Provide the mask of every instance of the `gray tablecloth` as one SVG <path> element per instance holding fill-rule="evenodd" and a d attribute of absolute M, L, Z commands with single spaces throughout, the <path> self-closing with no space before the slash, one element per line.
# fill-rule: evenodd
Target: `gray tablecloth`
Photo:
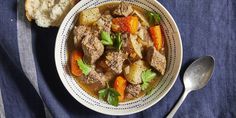
<path fill-rule="evenodd" d="M 44 29 L 37 26 L 33 23 L 29 24 L 25 19 L 23 14 L 24 10 L 23 1 L 9 0 L 1 0 L 0 5 L 0 117 L 14 118 L 47 117 L 51 116 L 61 118 L 77 117 L 82 118 L 96 118 L 117 117 L 115 116 L 108 116 L 92 111 L 78 103 L 67 91 L 62 84 L 56 71 L 54 60 L 54 44 L 58 28 L 52 28 Z M 148 109 L 142 112 L 124 117 L 129 118 L 153 118 L 164 117 L 171 109 L 183 91 L 182 78 L 183 73 L 187 66 L 195 59 L 204 55 L 211 55 L 215 57 L 216 61 L 215 71 L 212 78 L 204 89 L 190 93 L 190 94 L 178 111 L 175 117 L 180 118 L 197 118 L 202 117 L 231 118 L 236 117 L 236 0 L 159 0 L 170 12 L 173 16 L 179 28 L 182 38 L 184 55 L 183 56 L 183 66 L 179 77 L 171 90 L 160 102 Z"/>

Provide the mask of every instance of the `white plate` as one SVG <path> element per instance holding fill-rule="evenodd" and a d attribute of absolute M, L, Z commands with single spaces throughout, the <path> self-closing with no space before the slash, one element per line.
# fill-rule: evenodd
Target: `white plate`
<path fill-rule="evenodd" d="M 63 21 L 58 32 L 56 40 L 55 49 L 55 59 L 57 70 L 61 80 L 65 87 L 72 96 L 79 102 L 85 106 L 93 110 L 104 114 L 113 115 L 126 115 L 136 113 L 144 110 L 150 107 L 162 99 L 169 91 L 172 87 L 176 80 L 181 66 L 182 60 L 182 44 L 180 34 L 177 26 L 174 20 L 170 14 L 160 3 L 155 0 L 123 0 L 147 10 L 152 11 L 156 11 L 161 15 L 162 19 L 162 24 L 164 32 L 166 38 L 168 55 L 167 53 L 167 68 L 166 72 L 164 76 L 156 87 L 151 94 L 141 98 L 131 101 L 119 104 L 119 106 L 117 107 L 112 106 L 89 95 L 81 88 L 79 86 L 69 72 L 67 64 L 68 60 L 67 49 L 67 42 L 69 35 L 72 30 L 75 23 L 76 15 L 82 10 L 98 6 L 104 4 L 112 2 L 117 2 L 120 0 L 83 0 L 76 4 L 73 8 L 67 15 Z"/>

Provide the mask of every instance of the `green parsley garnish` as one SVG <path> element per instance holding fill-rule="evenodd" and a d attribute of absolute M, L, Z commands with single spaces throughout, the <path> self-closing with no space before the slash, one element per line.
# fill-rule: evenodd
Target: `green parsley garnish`
<path fill-rule="evenodd" d="M 114 40 L 113 38 L 114 42 L 114 45 L 113 45 L 116 49 L 120 50 L 122 45 L 121 33 L 116 33 L 114 37 L 113 36 Z"/>
<path fill-rule="evenodd" d="M 99 92 L 99 99 L 104 100 L 105 100 L 109 103 L 108 104 L 115 106 L 118 106 L 119 101 L 118 96 L 120 96 L 120 94 L 113 88 L 108 88 L 100 90 L 99 90 L 98 94 Z"/>
<path fill-rule="evenodd" d="M 153 25 L 160 24 L 161 18 L 160 14 L 154 12 L 148 11 L 147 14 L 149 21 L 150 24 Z"/>
<path fill-rule="evenodd" d="M 101 34 L 101 41 L 103 45 L 113 45 L 113 42 L 109 33 L 104 31 L 102 31 Z"/>
<path fill-rule="evenodd" d="M 121 33 L 117 33 L 111 36 L 110 33 L 103 31 L 101 33 L 101 41 L 103 45 L 113 46 L 115 48 L 119 50 L 121 49 L 122 44 Z"/>
<path fill-rule="evenodd" d="M 153 78 L 154 79 L 156 77 L 156 73 L 154 72 L 150 69 L 147 70 L 142 72 L 141 76 L 142 82 L 143 82 L 141 86 L 142 90 L 144 90 L 148 88 L 149 84 Z"/>
<path fill-rule="evenodd" d="M 84 63 L 82 59 L 79 59 L 78 58 L 77 63 L 79 67 L 82 71 L 83 74 L 87 76 L 91 70 L 91 67 L 85 63 Z"/>

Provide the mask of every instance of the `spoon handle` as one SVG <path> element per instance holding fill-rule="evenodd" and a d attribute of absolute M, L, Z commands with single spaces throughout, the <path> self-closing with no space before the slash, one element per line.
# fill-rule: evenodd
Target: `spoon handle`
<path fill-rule="evenodd" d="M 166 118 L 173 118 L 174 115 L 181 105 L 190 91 L 185 89 L 184 93 L 183 94 L 175 106 L 167 116 Z"/>

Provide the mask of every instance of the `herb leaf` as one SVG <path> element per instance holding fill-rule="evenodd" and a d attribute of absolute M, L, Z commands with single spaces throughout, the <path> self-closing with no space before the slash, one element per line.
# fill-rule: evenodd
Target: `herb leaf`
<path fill-rule="evenodd" d="M 78 59 L 77 62 L 77 63 L 79 67 L 82 71 L 84 75 L 88 75 L 91 70 L 91 67 L 88 65 L 84 63 L 82 59 Z"/>
<path fill-rule="evenodd" d="M 108 90 L 106 89 L 101 89 L 103 90 L 99 90 L 98 94 L 99 92 L 99 99 L 100 99 L 104 100 L 107 94 Z"/>
<path fill-rule="evenodd" d="M 119 101 L 118 96 L 117 96 L 110 91 L 108 94 L 107 101 L 108 103 L 114 106 L 118 106 Z"/>
<path fill-rule="evenodd" d="M 105 100 L 105 98 L 108 103 L 109 104 L 114 106 L 118 106 L 119 101 L 118 96 L 120 96 L 120 94 L 113 88 L 105 88 L 107 89 L 103 89 L 98 92 L 99 94 L 99 99 Z"/>
<path fill-rule="evenodd" d="M 153 13 L 149 12 L 148 12 L 147 16 L 148 14 L 148 19 L 150 24 L 154 24 L 155 20 L 153 16 Z"/>
<path fill-rule="evenodd" d="M 117 33 L 116 35 L 115 33 L 114 40 L 114 47 L 119 50 L 120 50 L 123 42 L 121 38 L 121 33 Z"/>
<path fill-rule="evenodd" d="M 154 71 L 153 73 L 151 69 L 149 69 L 145 71 L 142 73 L 142 80 L 146 82 L 150 82 L 153 78 L 154 80 L 154 78 L 156 75 L 156 74 Z"/>
<path fill-rule="evenodd" d="M 150 83 L 144 82 L 143 83 L 141 86 L 141 89 L 144 90 L 148 88 L 149 84 Z"/>
<path fill-rule="evenodd" d="M 160 24 L 161 18 L 160 14 L 154 12 L 148 11 L 147 14 L 149 21 L 150 24 L 153 25 Z"/>
<path fill-rule="evenodd" d="M 142 72 L 141 76 L 142 82 L 143 82 L 141 86 L 142 90 L 144 90 L 148 88 L 149 84 L 149 82 L 152 82 L 150 81 L 156 77 L 156 73 L 154 71 L 153 73 L 151 69 L 149 69 L 147 70 Z"/>
<path fill-rule="evenodd" d="M 109 33 L 104 31 L 102 31 L 101 34 L 101 41 L 103 45 L 113 45 L 113 42 Z"/>
<path fill-rule="evenodd" d="M 109 88 L 109 90 L 112 94 L 112 95 L 116 96 L 120 96 L 120 94 L 113 88 Z"/>

